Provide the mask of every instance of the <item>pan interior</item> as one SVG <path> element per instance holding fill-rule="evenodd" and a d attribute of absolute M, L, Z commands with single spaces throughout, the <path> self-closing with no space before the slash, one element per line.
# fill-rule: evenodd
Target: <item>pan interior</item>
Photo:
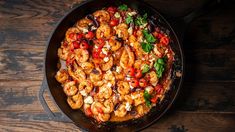
<path fill-rule="evenodd" d="M 175 70 L 183 70 L 183 58 L 181 48 L 178 39 L 173 30 L 164 18 L 154 9 L 148 5 L 137 0 L 120 1 L 114 0 L 92 0 L 94 1 L 89 1 L 83 4 L 76 7 L 63 18 L 55 29 L 49 41 L 48 40 L 48 45 L 46 53 L 45 68 L 45 73 L 49 89 L 50 92 L 55 102 L 63 113 L 69 117 L 77 126 L 83 129 L 91 131 L 108 131 L 106 130 L 118 131 L 122 130 L 126 131 L 130 131 L 139 130 L 152 124 L 155 120 L 159 119 L 162 114 L 167 110 L 175 98 L 181 83 L 182 78 L 172 78 L 173 82 L 169 91 L 168 91 L 164 100 L 161 104 L 151 109 L 149 113 L 143 117 L 139 119 L 118 123 L 112 123 L 110 122 L 105 124 L 99 125 L 92 119 L 87 117 L 79 110 L 72 110 L 69 106 L 66 101 L 66 97 L 61 86 L 54 77 L 57 71 L 58 71 L 57 67 L 57 63 L 59 59 L 57 55 L 57 50 L 60 46 L 62 40 L 63 40 L 65 33 L 69 27 L 73 26 L 78 19 L 80 19 L 93 12 L 104 7 L 113 6 L 117 6 L 121 4 L 126 4 L 130 7 L 137 10 L 141 14 L 148 13 L 149 16 L 153 15 L 160 19 L 163 27 L 170 31 L 170 36 L 173 42 L 174 43 L 170 43 L 172 49 L 175 53 L 175 61 L 173 65 L 173 75 Z"/>

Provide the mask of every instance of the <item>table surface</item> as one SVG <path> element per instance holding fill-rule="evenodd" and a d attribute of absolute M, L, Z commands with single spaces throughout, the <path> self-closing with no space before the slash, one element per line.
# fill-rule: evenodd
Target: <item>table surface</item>
<path fill-rule="evenodd" d="M 183 85 L 181 94 L 173 106 L 160 120 L 143 131 L 172 131 L 176 132 L 195 131 L 234 131 L 235 127 L 235 7 L 235 3 L 231 1 L 226 3 L 206 14 L 194 20 L 189 26 L 186 32 L 183 48 L 185 53 L 186 65 L 185 80 Z M 43 77 L 43 57 L 47 39 L 57 23 L 65 13 L 80 2 L 80 0 L 66 0 L 62 1 L 56 0 L 24 0 L 20 1 L 16 0 L 0 0 L 0 98 L 0 131 L 78 131 L 78 129 L 74 124 L 70 123 L 57 122 L 49 119 L 43 109 L 38 99 L 38 93 Z M 206 0 L 182 0 L 178 1 L 170 0 L 145 0 L 157 8 L 161 12 L 169 16 L 180 16 L 201 6 Z M 55 112 L 59 112 L 53 103 L 46 92 L 45 97 L 50 107 Z"/>

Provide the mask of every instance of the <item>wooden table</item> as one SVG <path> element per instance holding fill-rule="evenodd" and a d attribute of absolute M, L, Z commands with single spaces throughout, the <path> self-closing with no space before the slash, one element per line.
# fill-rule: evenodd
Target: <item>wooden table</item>
<path fill-rule="evenodd" d="M 144 131 L 172 131 L 176 132 L 193 131 L 235 131 L 235 13 L 235 2 L 229 2 L 223 5 L 207 14 L 198 18 L 191 23 L 186 33 L 186 38 L 183 46 L 184 48 L 186 60 L 186 75 L 181 94 L 175 104 L 166 115 L 153 125 Z M 75 5 L 81 0 L 66 0 L 62 1 L 56 0 L 24 0 L 20 1 L 16 0 L 0 0 L 0 131 L 78 131 L 77 127 L 70 123 L 57 122 L 49 119 L 43 110 L 38 100 L 38 93 L 43 77 L 42 66 L 43 68 L 43 57 L 47 39 L 53 29 L 60 18 Z M 202 5 L 206 0 L 183 0 L 179 1 L 169 0 L 146 0 L 166 15 L 180 16 Z M 47 94 L 45 96 L 49 104 L 53 111 L 59 112 Z"/>

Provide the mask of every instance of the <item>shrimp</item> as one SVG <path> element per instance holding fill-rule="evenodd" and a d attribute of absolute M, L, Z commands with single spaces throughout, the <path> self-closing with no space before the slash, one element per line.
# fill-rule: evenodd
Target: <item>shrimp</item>
<path fill-rule="evenodd" d="M 143 105 L 138 105 L 136 108 L 137 114 L 138 112 L 138 117 L 139 117 L 143 116 L 145 112 L 144 111 Z"/>
<path fill-rule="evenodd" d="M 111 47 L 111 50 L 114 51 L 118 50 L 122 45 L 122 43 L 116 40 L 116 36 L 112 36 L 109 40 L 109 43 Z"/>
<path fill-rule="evenodd" d="M 129 38 L 129 42 L 131 46 L 131 42 L 132 44 L 135 43 L 137 41 L 136 37 L 134 35 L 130 35 Z"/>
<path fill-rule="evenodd" d="M 83 107 L 85 115 L 90 117 L 91 116 L 94 114 L 91 112 L 91 105 L 89 104 L 85 104 L 87 103 L 83 104 Z"/>
<path fill-rule="evenodd" d="M 85 18 L 80 20 L 76 23 L 76 27 L 78 27 L 80 29 L 88 29 L 89 26 L 92 25 L 92 21 L 89 19 Z"/>
<path fill-rule="evenodd" d="M 79 65 L 83 68 L 83 69 L 86 74 L 90 74 L 92 70 L 94 67 L 93 63 L 89 62 L 84 62 Z"/>
<path fill-rule="evenodd" d="M 153 71 L 150 72 L 146 74 L 147 78 L 149 77 L 150 79 L 150 83 L 154 86 L 156 86 L 157 82 L 158 84 L 158 79 L 157 74 Z"/>
<path fill-rule="evenodd" d="M 100 26 L 96 31 L 96 37 L 97 39 L 102 38 L 106 38 L 106 39 L 110 38 L 111 34 L 111 29 L 109 25 L 107 24 L 101 24 Z"/>
<path fill-rule="evenodd" d="M 83 103 L 83 98 L 81 94 L 80 93 L 76 93 L 78 94 L 71 96 L 73 97 L 68 97 L 67 100 L 68 103 L 72 109 L 78 109 L 82 107 Z"/>
<path fill-rule="evenodd" d="M 77 89 L 75 81 L 68 81 L 70 82 L 66 82 L 63 89 L 65 94 L 68 96 L 72 96 L 76 94 L 78 91 L 78 89 Z"/>
<path fill-rule="evenodd" d="M 145 102 L 144 95 L 143 97 L 144 93 L 143 91 L 137 91 L 132 93 L 131 92 L 131 97 L 134 101 L 134 106 L 136 106 Z"/>
<path fill-rule="evenodd" d="M 127 40 L 129 35 L 128 31 L 128 27 L 127 24 L 123 23 L 119 24 L 116 28 L 116 33 L 118 37 L 124 39 L 122 40 Z"/>
<path fill-rule="evenodd" d="M 86 75 L 83 71 L 81 67 L 77 66 L 75 62 L 73 66 L 73 68 L 70 64 L 68 67 L 68 72 L 71 77 L 75 80 L 79 82 L 81 82 L 85 80 L 86 79 Z"/>
<path fill-rule="evenodd" d="M 56 74 L 55 77 L 57 81 L 63 84 L 64 83 L 68 80 L 69 76 L 67 70 L 63 69 L 59 70 Z"/>
<path fill-rule="evenodd" d="M 129 46 L 125 46 L 125 50 L 124 50 L 120 59 L 120 66 L 125 69 L 128 67 L 131 67 L 134 63 L 135 58 L 134 54 L 131 50 Z"/>
<path fill-rule="evenodd" d="M 120 73 L 114 72 L 115 78 L 117 80 L 123 80 L 125 77 L 124 73 Z"/>
<path fill-rule="evenodd" d="M 117 84 L 117 88 L 118 86 L 117 90 L 120 94 L 124 95 L 129 93 L 130 89 L 129 83 L 124 81 L 119 81 Z"/>
<path fill-rule="evenodd" d="M 111 97 L 112 93 L 112 89 L 110 85 L 109 87 L 109 84 L 105 84 L 100 87 L 99 88 L 99 92 L 97 94 L 98 98 L 102 99 L 103 98 L 107 99 Z"/>
<path fill-rule="evenodd" d="M 108 71 L 110 68 L 111 70 L 111 68 L 113 65 L 113 58 L 114 57 L 110 56 L 108 61 L 107 62 L 103 61 L 101 65 L 102 72 L 103 71 Z"/>
<path fill-rule="evenodd" d="M 70 27 L 72 28 L 69 28 L 66 32 L 65 36 L 67 41 L 70 43 L 76 40 L 76 34 L 81 32 L 78 28 L 74 27 Z M 73 33 L 75 35 L 70 35 Z"/>
<path fill-rule="evenodd" d="M 110 70 L 106 72 L 103 76 L 104 81 L 103 79 L 104 83 L 105 83 L 110 87 L 115 85 L 115 82 L 116 84 L 114 73 L 113 75 L 112 70 L 111 72 Z"/>
<path fill-rule="evenodd" d="M 102 86 L 103 85 L 102 76 L 102 70 L 101 72 L 100 68 L 96 67 L 98 68 L 93 69 L 92 72 L 91 72 L 89 77 L 94 86 Z"/>
<path fill-rule="evenodd" d="M 85 89 L 85 91 L 87 94 L 91 92 L 93 88 L 93 86 L 91 82 L 89 81 L 82 81 L 81 83 L 80 81 L 79 88 L 80 92 L 81 90 Z"/>
<path fill-rule="evenodd" d="M 110 16 L 108 12 L 104 10 L 99 10 L 93 13 L 93 14 L 96 19 L 101 23 L 109 22 L 110 20 Z"/>
<path fill-rule="evenodd" d="M 130 104 L 134 103 L 133 102 L 133 100 L 129 94 L 125 95 L 121 95 L 119 98 L 119 101 L 125 101 L 129 103 Z"/>
<path fill-rule="evenodd" d="M 68 56 L 69 56 L 69 52 L 70 52 L 69 48 L 61 47 L 58 49 L 58 54 L 56 54 L 60 57 L 59 58 L 63 60 L 67 60 Z"/>
<path fill-rule="evenodd" d="M 106 122 L 107 121 L 110 119 L 110 114 L 102 114 L 100 112 L 96 118 L 98 121 Z"/>
<path fill-rule="evenodd" d="M 74 49 L 75 55 L 75 59 L 79 62 L 86 62 L 89 58 L 89 52 L 87 50 L 81 49 L 76 49 L 75 51 Z"/>
<path fill-rule="evenodd" d="M 135 60 L 134 67 L 136 69 L 141 69 L 143 62 L 142 60 Z"/>
<path fill-rule="evenodd" d="M 123 103 L 119 105 L 118 109 L 114 111 L 115 116 L 119 117 L 123 117 L 127 114 L 126 105 Z"/>

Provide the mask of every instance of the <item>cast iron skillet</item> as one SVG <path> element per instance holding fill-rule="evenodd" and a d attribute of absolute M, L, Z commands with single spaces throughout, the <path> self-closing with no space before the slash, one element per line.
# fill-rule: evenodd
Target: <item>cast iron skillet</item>
<path fill-rule="evenodd" d="M 67 122 L 72 122 L 78 126 L 81 130 L 92 131 L 136 131 L 141 130 L 149 126 L 154 122 L 160 118 L 170 107 L 174 101 L 178 93 L 182 83 L 183 76 L 179 77 L 175 77 L 175 72 L 179 71 L 184 75 L 184 64 L 183 53 L 181 47 L 183 32 L 185 29 L 185 24 L 190 22 L 192 19 L 201 14 L 205 11 L 205 7 L 190 14 L 186 16 L 181 19 L 177 19 L 173 21 L 169 24 L 165 18 L 161 16 L 159 12 L 149 5 L 139 0 L 127 0 L 129 1 L 121 0 L 90 0 L 81 4 L 74 8 L 66 15 L 62 19 L 58 24 L 53 32 L 50 37 L 48 42 L 45 56 L 44 67 L 44 74 L 45 76 L 41 88 L 39 92 L 39 99 L 44 109 L 52 120 Z M 151 110 L 148 114 L 143 117 L 139 119 L 132 120 L 119 123 L 112 123 L 98 124 L 92 119 L 87 117 L 79 110 L 72 110 L 66 101 L 67 98 L 63 91 L 63 89 L 60 84 L 56 80 L 54 76 L 58 70 L 57 67 L 57 63 L 59 59 L 57 55 L 57 50 L 60 46 L 65 34 L 66 30 L 70 27 L 74 25 L 76 21 L 95 11 L 104 7 L 113 6 L 117 6 L 123 3 L 126 4 L 130 7 L 138 10 L 140 14 L 148 13 L 148 16 L 155 16 L 159 19 L 158 23 L 164 30 L 168 30 L 171 40 L 170 44 L 172 48 L 175 53 L 175 61 L 173 65 L 172 76 L 173 81 L 164 99 L 160 104 L 153 108 Z M 61 111 L 63 113 L 53 113 L 48 106 L 43 96 L 44 90 L 48 90 L 55 103 Z M 174 24 L 173 28 L 170 26 Z"/>

